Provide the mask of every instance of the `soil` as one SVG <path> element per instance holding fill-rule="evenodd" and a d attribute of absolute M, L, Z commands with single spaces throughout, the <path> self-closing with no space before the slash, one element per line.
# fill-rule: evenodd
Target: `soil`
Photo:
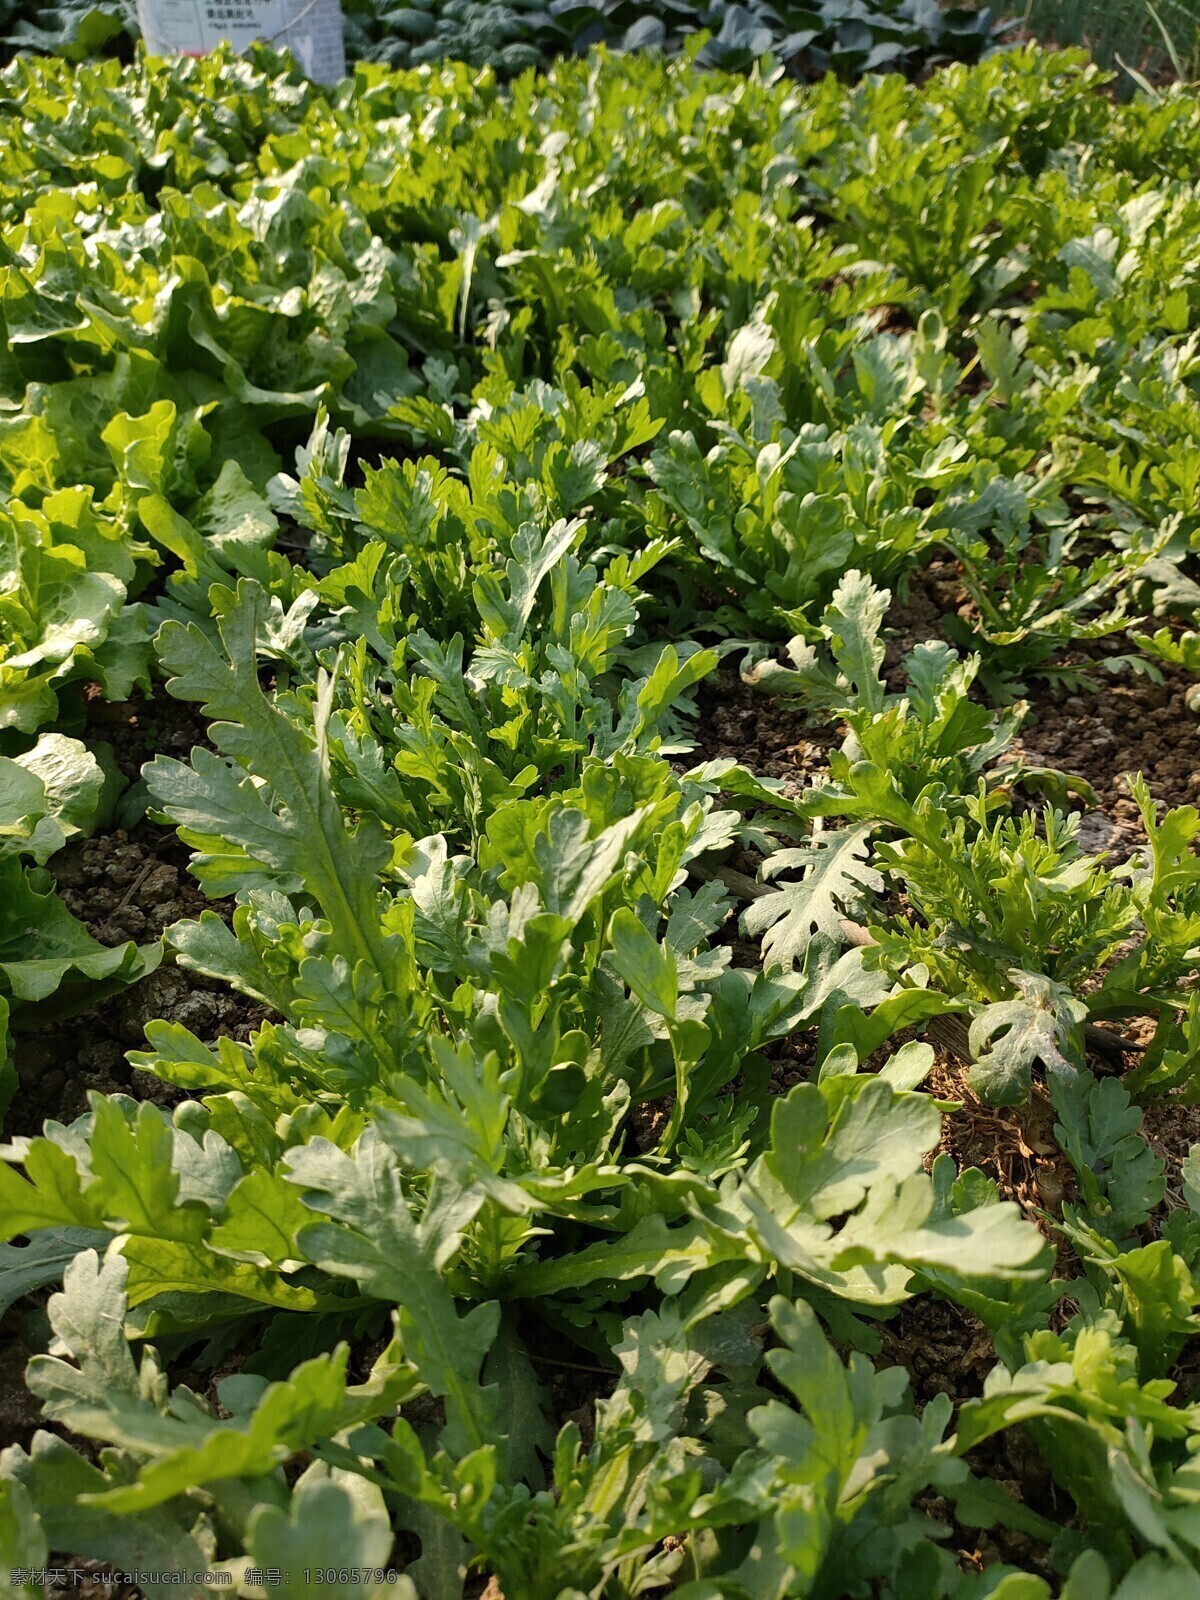
<path fill-rule="evenodd" d="M 1028 1218 L 1057 1244 L 1052 1218 L 1061 1215 L 1063 1202 L 1076 1199 L 1074 1171 L 1054 1140 L 1055 1113 L 1045 1089 L 1036 1083 L 1028 1105 L 1000 1108 L 985 1106 L 969 1091 L 963 1066 L 943 1056 L 938 1059 L 925 1087 L 943 1101 L 956 1102 L 959 1108 L 945 1117 L 939 1153 L 950 1153 L 960 1170 L 974 1166 L 996 1182 L 1003 1198 L 1016 1202 Z"/>
<path fill-rule="evenodd" d="M 1142 773 L 1160 810 L 1200 802 L 1200 718 L 1186 705 L 1186 695 L 1195 682 L 1175 669 L 1165 669 L 1163 684 L 1132 673 L 1102 682 L 1101 693 L 1082 695 L 1054 685 L 1038 692 L 1013 752 L 1034 763 L 1054 767 L 1085 778 L 1096 792 L 1100 805 L 1085 815 L 1080 838 L 1088 850 L 1107 853 L 1119 862 L 1146 842 L 1138 810 L 1128 788 L 1128 775 Z"/>
<path fill-rule="evenodd" d="M 793 798 L 809 783 L 826 775 L 829 750 L 838 748 L 842 738 L 836 729 L 812 726 L 803 710 L 790 710 L 773 697 L 743 682 L 737 665 L 724 664 L 703 686 L 697 698 L 701 713 L 695 731 L 695 763 L 731 756 L 759 776 L 782 780 L 785 794 Z"/>
<path fill-rule="evenodd" d="M 1173 1208 L 1184 1204 L 1182 1194 L 1183 1178 L 1180 1166 L 1192 1148 L 1200 1145 L 1200 1106 L 1189 1104 L 1176 1096 L 1148 1103 L 1143 1110 L 1142 1132 L 1154 1153 L 1164 1161 L 1167 1187 L 1167 1206 Z"/>
<path fill-rule="evenodd" d="M 128 1066 L 125 1053 L 145 1047 L 144 1024 L 158 1017 L 184 1025 L 207 1043 L 224 1033 L 243 1040 L 266 1013 L 263 1008 L 216 982 L 167 963 L 138 984 L 106 1000 L 88 1012 L 15 1036 L 13 1055 L 20 1085 L 5 1120 L 6 1136 L 36 1134 L 47 1117 L 68 1122 L 88 1109 L 88 1092 L 133 1094 L 169 1106 L 184 1096 L 153 1076 Z M 115 827 L 69 845 L 48 863 L 64 903 L 102 945 L 153 944 L 173 922 L 198 916 L 206 907 L 227 915 L 229 907 L 209 903 L 186 872 L 190 852 L 171 830 L 144 818 L 128 828 Z M 147 761 L 159 753 L 183 759 L 194 746 L 207 743 L 203 723 L 192 706 L 159 693 L 113 705 L 95 697 L 87 702 L 86 740 L 107 742 L 123 775 L 133 784 Z"/>
<path fill-rule="evenodd" d="M 166 962 L 143 981 L 82 1014 L 15 1036 L 14 1058 L 20 1084 L 5 1122 L 9 1135 L 34 1135 L 48 1117 L 67 1122 L 87 1111 L 89 1092 L 132 1094 L 168 1106 L 184 1096 L 148 1073 L 129 1067 L 125 1052 L 145 1048 L 144 1024 L 158 1017 L 182 1024 L 207 1042 L 225 1033 L 244 1040 L 266 1011 L 214 981 Z M 99 942 L 113 946 L 132 938 L 140 944 L 154 943 L 173 922 L 199 915 L 208 903 L 186 876 L 186 851 L 168 831 L 143 822 L 129 832 L 119 829 L 68 848 L 52 864 L 63 899 Z"/>

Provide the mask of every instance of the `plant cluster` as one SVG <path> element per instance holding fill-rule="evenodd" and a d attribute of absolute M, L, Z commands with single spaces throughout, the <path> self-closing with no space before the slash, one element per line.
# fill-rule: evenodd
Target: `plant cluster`
<path fill-rule="evenodd" d="M 700 65 L 738 71 L 770 53 L 788 68 L 810 76 L 831 70 L 846 78 L 880 70 L 910 71 L 948 59 L 975 61 L 993 45 L 1005 25 L 972 3 L 946 9 L 933 0 L 805 0 L 800 4 L 774 5 L 762 0 L 730 5 L 681 0 L 651 6 L 639 0 L 501 0 L 343 0 L 348 58 L 402 68 L 457 59 L 509 76 L 602 43 L 621 51 L 651 48 L 677 54 L 696 34 Z M 79 58 L 118 50 L 128 54 L 139 33 L 134 0 L 69 0 L 54 6 L 33 5 L 29 0 L 0 0 L 0 29 L 9 49 L 46 51 Z"/>
<path fill-rule="evenodd" d="M 385 8 L 348 0 L 351 48 L 360 58 L 402 67 L 457 57 L 506 73 L 605 43 L 616 51 L 651 49 L 676 54 L 697 34 L 695 59 L 700 66 L 740 71 L 768 53 L 790 69 L 810 76 L 831 70 L 846 78 L 877 70 L 911 70 L 944 59 L 974 60 L 987 51 L 1002 29 L 989 10 L 969 5 L 946 10 L 931 0 L 805 0 L 800 4 L 771 5 L 764 0 L 729 5 L 680 0 L 648 5 L 641 0 L 510 0 L 501 6 L 478 0 L 423 0 Z"/>
<path fill-rule="evenodd" d="M 133 39 L 140 36 L 136 0 L 65 0 L 60 4 L 45 5 L 28 0 L 0 0 L 0 25 L 6 54 L 18 50 L 54 53 L 75 60 L 107 54 L 115 49 L 128 48 Z"/>
<path fill-rule="evenodd" d="M 333 1559 L 339 1594 L 453 1600 L 489 1589 L 527 1600 L 836 1600 L 1092 1600 L 1197 1595 L 1200 1407 L 1181 1380 L 1200 1305 L 1200 1148 L 1172 1173 L 1141 1133 L 1142 1101 L 1194 1095 L 1200 1044 L 1200 814 L 1135 785 L 1146 845 L 1125 862 L 1085 852 L 1071 804 L 1080 784 L 1022 761 L 1016 741 L 1032 685 L 1196 663 L 1195 343 L 1197 108 L 1181 93 L 1116 107 L 1081 61 L 1026 51 L 911 85 L 899 76 L 811 87 L 641 54 L 566 62 L 505 87 L 463 65 L 369 74 L 327 93 L 269 54 L 168 65 L 15 61 L 0 114 L 0 472 L 5 490 L 0 681 L 0 993 L 17 1031 L 139 978 L 164 950 L 98 946 L 49 889 L 55 851 L 125 807 L 106 751 L 85 743 L 87 703 L 159 682 L 205 720 L 206 742 L 144 769 L 144 803 L 183 840 L 210 909 L 167 930 L 168 957 L 266 1009 L 249 1039 L 201 1036 L 163 1017 L 131 1060 L 165 1086 L 161 1101 L 95 1093 L 82 1117 L 14 1130 L 0 1152 L 0 1303 L 55 1291 L 22 1321 L 47 1428 L 0 1453 L 0 1574 L 29 1596 L 52 1555 L 162 1572 L 186 1595 L 220 1575 L 247 1598 L 317 1593 Z M 1044 1097 L 1068 1188 L 1041 1230 L 982 1172 L 939 1152 L 945 1114 L 923 1025 L 958 1023 L 977 1095 L 1009 1106 Z M 840 729 L 826 779 L 797 790 L 696 750 L 701 702 L 722 659 L 741 656 L 746 678 Z M 881 1332 L 938 1299 L 973 1317 L 995 1360 L 978 1395 L 915 1402 Z M 937 558 L 963 586 L 954 628 L 887 665 L 888 594 Z M 1060 1499 L 1031 1507 L 998 1481 L 986 1441 L 1023 1428 Z M 1154 1041 L 1126 1076 L 1095 1072 L 1088 1028 L 1149 1017 Z M 980 1572 L 956 1553 L 983 1529 L 1001 1550 Z M 801 1041 L 805 1072 L 779 1083 L 780 1047 Z M 736 940 L 741 861 L 761 863 Z M 564 1370 L 591 1380 L 573 1408 L 552 1381 Z"/>

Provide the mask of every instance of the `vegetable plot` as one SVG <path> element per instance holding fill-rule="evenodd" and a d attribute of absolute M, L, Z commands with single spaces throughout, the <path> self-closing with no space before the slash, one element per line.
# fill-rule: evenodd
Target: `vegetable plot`
<path fill-rule="evenodd" d="M 462 66 L 359 78 L 325 94 L 269 56 L 130 68 L 15 62 L 0 123 L 5 521 L 0 989 L 15 1034 L 0 1182 L 0 1293 L 43 1424 L 0 1453 L 0 1568 L 20 1595 L 69 1557 L 171 1579 L 174 1590 L 524 1600 L 1151 1597 L 1200 1594 L 1193 1358 L 1200 1291 L 1200 1156 L 1152 1147 L 1141 1108 L 1193 1105 L 1200 1038 L 1200 814 L 1132 778 L 1141 834 L 1126 852 L 1086 846 L 1087 777 L 1052 769 L 1027 742 L 1052 693 L 1195 672 L 1194 167 L 1200 116 L 1183 92 L 1116 108 L 1081 61 L 1026 52 L 910 86 L 897 77 L 810 88 L 604 54 L 502 87 Z M 138 981 L 162 958 L 254 1003 L 263 1020 L 243 1037 L 152 1019 L 132 1060 L 154 1094 L 93 1093 L 83 1116 L 30 1122 L 29 1041 L 46 1021 Z M 56 853 L 143 810 L 180 839 L 209 907 L 143 947 L 101 945 L 51 889 Z M 826 759 L 811 782 L 703 747 L 721 700 L 741 695 L 826 730 Z M 129 791 L 93 733 L 97 704 L 166 696 L 205 728 L 188 756 L 159 752 Z M 955 1160 L 955 1132 L 980 1114 L 1029 1134 L 1043 1115 L 1060 1196 L 1021 1207 L 1005 1174 Z M 982 1355 L 974 1393 L 914 1392 L 886 1340 L 947 1307 Z M 897 653 L 901 594 L 950 580 L 956 602 Z"/>

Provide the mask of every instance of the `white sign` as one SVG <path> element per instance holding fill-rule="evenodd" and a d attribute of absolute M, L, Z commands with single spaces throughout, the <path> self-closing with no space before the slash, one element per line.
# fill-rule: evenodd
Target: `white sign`
<path fill-rule="evenodd" d="M 279 48 L 289 48 L 309 77 L 332 84 L 345 75 L 344 37 L 340 0 L 138 0 L 138 17 L 148 53 L 161 56 L 202 56 L 226 40 L 240 52 L 259 39 Z"/>

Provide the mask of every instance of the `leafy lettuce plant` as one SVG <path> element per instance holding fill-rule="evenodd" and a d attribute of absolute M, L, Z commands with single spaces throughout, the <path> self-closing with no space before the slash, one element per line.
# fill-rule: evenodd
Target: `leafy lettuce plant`
<path fill-rule="evenodd" d="M 919 645 L 902 663 L 909 685 L 903 695 L 888 691 L 883 675 L 885 645 L 880 633 L 891 597 L 860 571 L 844 575 L 811 638 L 796 636 L 787 647 L 790 666 L 768 657 L 743 667 L 743 681 L 805 708 L 814 717 L 836 717 L 847 728 L 843 745 L 829 754 L 829 780 L 809 785 L 802 807 L 814 820 L 810 839 L 769 853 L 760 869 L 763 880 L 778 883 L 778 892 L 761 898 L 743 914 L 743 931 L 761 938 L 765 962 L 789 966 L 800 959 L 814 931 L 843 942 L 849 919 L 861 926 L 871 919 L 873 903 L 884 885 L 879 851 L 872 852 L 871 837 L 885 821 L 919 834 L 948 861 L 954 856 L 954 838 L 938 838 L 940 826 L 968 804 L 966 796 L 1012 741 L 1026 708 L 1018 704 L 998 716 L 968 697 L 980 662 L 977 656 L 962 660 L 940 641 Z M 850 827 L 824 829 L 823 817 L 850 816 Z M 946 807 L 946 818 L 930 819 L 937 807 Z M 997 803 L 993 792 L 984 804 L 985 812 Z"/>
<path fill-rule="evenodd" d="M 1078 846 L 1078 818 L 1051 808 L 1018 816 L 997 813 L 1004 796 L 987 782 L 1021 775 L 994 767 L 1016 733 L 1025 708 L 1021 703 L 997 715 L 968 698 L 980 658 L 959 659 L 940 642 L 918 646 L 902 664 L 910 685 L 906 695 L 889 693 L 882 678 L 885 649 L 880 633 L 890 597 L 857 571 L 844 577 L 811 640 L 799 636 L 787 647 L 791 665 L 761 659 L 744 672 L 747 681 L 846 724 L 846 739 L 829 757 L 830 780 L 809 787 L 802 806 L 816 818 L 844 816 L 853 824 L 768 855 L 761 872 L 767 881 L 798 871 L 803 876 L 756 902 L 742 917 L 746 932 L 763 936 L 766 961 L 791 966 L 815 931 L 845 939 L 848 920 L 871 924 L 872 958 L 918 986 L 968 1001 L 973 1010 L 971 1083 L 982 1097 L 1007 1103 L 1027 1097 L 1034 1062 L 1068 1076 L 1083 1065 L 1083 1024 L 1087 1019 L 1157 1010 L 1164 1022 L 1138 1083 L 1183 1081 L 1189 1073 L 1188 1041 L 1175 1014 L 1184 1001 L 1163 999 L 1185 978 L 1195 939 L 1191 903 L 1193 808 L 1178 808 L 1160 823 L 1144 782 L 1133 784 L 1150 844 L 1146 866 L 1135 860 L 1116 870 Z M 888 882 L 902 887 L 906 908 L 883 924 L 873 917 L 872 904 Z"/>
<path fill-rule="evenodd" d="M 50 494 L 37 509 L 11 498 L 0 520 L 0 728 L 29 735 L 57 719 L 63 688 L 72 681 L 97 681 L 113 699 L 125 699 L 137 683 L 148 685 L 149 642 L 139 608 L 124 606 L 137 569 L 138 546 L 128 541 L 119 525 L 95 509 L 90 492 L 72 487 Z"/>
<path fill-rule="evenodd" d="M 836 576 L 859 564 L 880 578 L 902 570 L 933 542 L 931 509 L 914 505 L 915 486 L 941 491 L 962 476 L 957 452 L 913 426 L 912 403 L 936 380 L 924 359 L 927 337 L 857 339 L 829 333 L 827 351 L 813 338 L 794 367 L 780 359 L 807 310 L 781 294 L 730 339 L 724 364 L 703 374 L 697 386 L 717 442 L 706 453 L 693 431 L 674 431 L 646 467 L 670 519 L 664 526 L 683 530 L 708 590 L 724 589 L 716 618 L 745 616 L 757 630 L 777 630 L 781 618 L 795 627 L 805 626 L 806 613 L 831 594 Z M 850 356 L 856 381 L 848 398 L 837 395 L 829 367 L 836 368 Z M 866 278 L 850 298 L 865 306 L 878 292 Z M 796 427 L 791 420 L 802 405 L 812 416 Z"/>
<path fill-rule="evenodd" d="M 1141 1116 L 1120 1080 L 1083 1073 L 1051 1081 L 1056 1139 L 1074 1174 L 1075 1196 L 1064 1201 L 1058 1227 L 1074 1248 L 1083 1272 L 1058 1285 L 1073 1313 L 1063 1327 L 1006 1331 L 997 1341 L 1005 1362 L 988 1377 L 981 1399 L 969 1401 L 960 1412 L 960 1438 L 969 1448 L 1000 1426 L 1020 1419 L 1080 1515 L 1097 1530 L 1093 1541 L 1127 1593 L 1148 1594 L 1164 1584 L 1190 1582 L 1196 1548 L 1186 1532 L 1196 1428 L 1195 1406 L 1175 1399 L 1174 1365 L 1196 1327 L 1200 1290 L 1195 1276 L 1200 1249 L 1194 1182 L 1195 1150 L 1184 1160 L 1183 1204 L 1154 1229 L 1151 1219 L 1162 1204 L 1166 1187 L 1164 1164 L 1140 1133 Z M 1104 1589 L 1105 1574 L 1098 1567 L 1093 1580 Z"/>
<path fill-rule="evenodd" d="M 1192 1503 L 1195 1408 L 1167 1403 L 1175 1385 L 1168 1379 L 1138 1380 L 1136 1347 L 1123 1338 L 1117 1318 L 1109 1312 L 1093 1316 L 1082 1313 L 1061 1334 L 1045 1330 L 1027 1338 L 1027 1361 L 1011 1373 L 999 1366 L 988 1379 L 983 1396 L 962 1407 L 958 1437 L 962 1446 L 972 1448 L 999 1428 L 1019 1421 L 1027 1428 L 1087 1523 L 1111 1569 L 1126 1576 L 1123 1586 L 1129 1594 L 1151 1594 L 1160 1585 L 1174 1581 L 1187 1586 L 1194 1575 L 1195 1546 L 1188 1534 L 1188 1508 Z"/>
<path fill-rule="evenodd" d="M 974 797 L 929 785 L 910 803 L 893 774 L 869 761 L 847 766 L 844 785 L 814 787 L 810 804 L 816 815 L 848 815 L 852 826 L 814 834 L 810 844 L 783 849 L 764 863 L 764 877 L 801 869 L 803 878 L 760 900 L 743 916 L 747 931 L 765 933 L 767 959 L 789 965 L 814 929 L 846 939 L 848 918 L 868 923 L 871 959 L 925 995 L 927 986 L 968 1003 L 973 1013 L 971 1083 L 980 1097 L 1007 1105 L 1027 1098 L 1034 1063 L 1069 1080 L 1084 1063 L 1084 1027 L 1090 1020 L 1148 1014 L 1162 1018 L 1152 1050 L 1134 1081 L 1143 1093 L 1189 1084 L 1195 1051 L 1189 1008 L 1196 949 L 1195 907 L 1194 807 L 1175 808 L 1160 821 L 1143 782 L 1134 783 L 1150 844 L 1147 854 L 1115 869 L 1079 848 L 1079 817 L 1050 808 L 1017 816 L 996 813 L 997 798 L 982 781 Z M 872 901 L 888 882 L 904 893 L 904 908 L 883 921 L 872 914 Z"/>
<path fill-rule="evenodd" d="M 1179 806 L 1161 813 L 1140 773 L 1130 785 L 1147 839 L 1146 849 L 1122 868 L 1141 925 L 1138 939 L 1106 975 L 1095 1002 L 1096 1011 L 1120 1016 L 1144 1008 L 1144 995 L 1159 996 L 1158 1004 L 1167 1010 L 1184 1010 L 1194 985 L 1196 953 L 1200 945 L 1200 866 L 1193 845 L 1200 832 L 1200 814 L 1194 806 Z"/>
<path fill-rule="evenodd" d="M 846 736 L 840 749 L 830 754 L 830 778 L 835 791 L 850 797 L 855 791 L 854 769 L 861 762 L 888 773 L 899 794 L 910 803 L 931 786 L 940 786 L 949 801 L 970 793 L 987 768 L 1008 750 L 1027 709 L 1021 702 L 997 714 L 970 697 L 981 664 L 978 654 L 961 659 L 950 647 L 936 640 L 917 645 L 900 664 L 908 686 L 903 694 L 889 692 L 884 677 L 885 644 L 881 631 L 892 597 L 863 573 L 852 569 L 843 576 L 817 624 L 788 644 L 789 666 L 769 657 L 746 664 L 743 681 L 804 708 L 814 720 L 835 718 L 846 726 Z"/>
<path fill-rule="evenodd" d="M 985 796 L 967 802 L 967 815 L 952 819 L 930 807 L 921 818 L 920 835 L 877 845 L 876 861 L 902 883 L 911 912 L 873 930 L 882 960 L 892 963 L 918 962 L 948 993 L 964 993 L 983 1007 L 972 1026 L 973 1082 L 985 1098 L 1007 1102 L 1027 1096 L 1031 1061 L 1068 1074 L 1083 1063 L 1081 1026 L 1089 1007 L 1076 991 L 1112 958 L 1135 925 L 1138 912 L 1132 898 L 1096 858 L 1085 855 L 1078 846 L 1078 818 L 1048 808 L 1041 816 L 987 818 Z"/>
<path fill-rule="evenodd" d="M 995 478 L 979 494 L 958 496 L 945 510 L 943 542 L 960 564 L 964 585 L 978 614 L 969 625 L 959 616 L 947 620 L 960 641 L 976 643 L 985 656 L 984 684 L 1002 701 L 1023 688 L 1028 675 L 1087 682 L 1087 668 L 1055 662 L 1053 656 L 1072 643 L 1117 635 L 1127 625 L 1130 587 L 1141 568 L 1165 549 L 1166 535 L 1131 544 L 1123 551 L 1110 548 L 1084 562 L 1073 558 L 1081 542 L 1081 529 L 1066 522 L 1048 484 L 1041 485 L 1042 505 L 1030 501 L 1031 484 Z M 1128 658 L 1111 655 L 1105 658 L 1105 669 L 1117 672 Z"/>

